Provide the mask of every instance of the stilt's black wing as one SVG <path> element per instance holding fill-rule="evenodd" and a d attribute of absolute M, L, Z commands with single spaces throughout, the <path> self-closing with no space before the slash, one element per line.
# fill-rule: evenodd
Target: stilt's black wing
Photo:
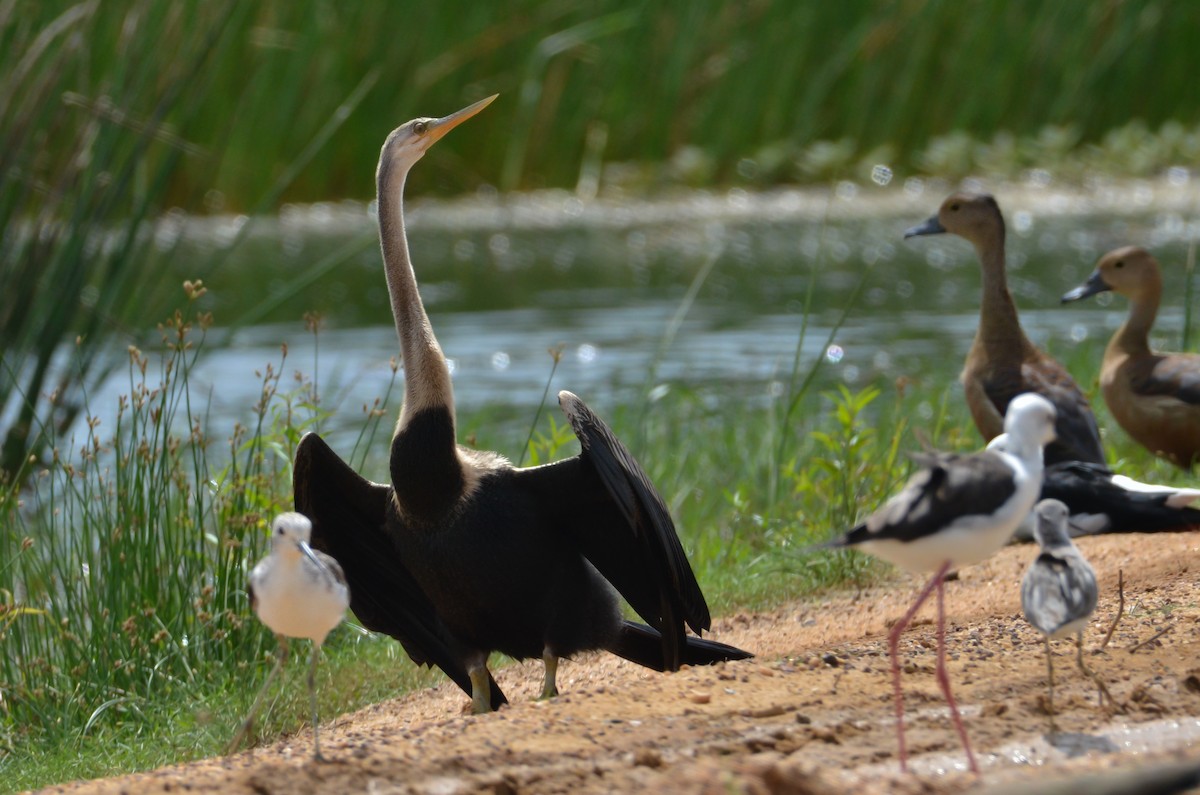
<path fill-rule="evenodd" d="M 470 696 L 471 686 L 469 675 L 452 650 L 453 642 L 430 602 L 406 568 L 386 531 L 392 489 L 360 477 L 314 432 L 302 437 L 296 452 L 293 476 L 295 509 L 313 521 L 312 546 L 333 556 L 343 568 L 350 591 L 350 609 L 366 628 L 389 635 L 399 641 L 411 659 L 420 665 L 436 665 Z M 495 680 L 491 680 L 491 702 L 494 707 L 508 702 Z"/>
<path fill-rule="evenodd" d="M 650 625 L 662 632 L 666 666 L 674 671 L 683 660 L 685 644 L 684 622 L 699 634 L 711 626 L 710 612 L 683 549 L 666 506 L 641 467 L 608 427 L 575 394 L 559 392 L 559 402 L 583 448 L 580 457 L 555 474 L 563 475 L 574 469 L 574 482 L 569 485 L 574 508 L 570 522 L 584 555 Z"/>
<path fill-rule="evenodd" d="M 902 491 L 892 497 L 861 524 L 852 529 L 832 546 L 852 546 L 872 541 L 885 540 L 909 542 L 921 539 L 952 524 L 961 517 L 973 515 L 987 516 L 996 513 L 1018 490 L 1011 465 L 998 452 L 986 450 L 975 454 L 933 453 L 912 453 L 911 458 L 923 468 L 910 478 Z"/>
<path fill-rule="evenodd" d="M 1167 486 L 1157 490 L 1148 483 L 1142 491 L 1124 488 L 1115 481 L 1113 474 L 1107 467 L 1073 460 L 1047 466 L 1044 473 L 1040 499 L 1055 498 L 1065 503 L 1070 511 L 1072 526 L 1087 527 L 1089 533 L 1159 532 L 1180 531 L 1200 527 L 1200 510 L 1186 506 L 1172 507 L 1168 502 L 1177 492 Z"/>

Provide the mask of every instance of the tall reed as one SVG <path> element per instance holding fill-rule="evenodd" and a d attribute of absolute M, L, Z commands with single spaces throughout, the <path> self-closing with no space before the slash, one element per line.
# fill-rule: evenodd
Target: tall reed
<path fill-rule="evenodd" d="M 129 4 L 85 2 L 67 5 L 0 2 L 0 172 L 5 175 L 0 195 L 0 282 L 0 459 L 0 481 L 21 482 L 55 438 L 73 425 L 83 409 L 81 395 L 97 386 L 119 361 L 111 355 L 113 339 L 137 343 L 137 329 L 165 312 L 179 281 L 169 266 L 183 238 L 181 214 L 168 211 L 173 201 L 195 211 L 213 199 L 211 179 L 180 182 L 192 169 L 211 176 L 227 158 L 239 156 L 233 117 L 212 117 L 212 92 L 220 89 L 221 70 L 238 61 L 255 5 L 236 2 L 166 4 L 143 0 Z M 265 176 L 243 199 L 260 213 L 274 210 L 279 196 L 327 144 L 370 88 L 378 75 L 369 71 L 329 104 L 326 119 L 292 148 L 277 150 L 279 171 Z M 257 222 L 246 218 L 231 239 L 213 247 L 207 271 L 217 268 Z M 260 106 L 269 92 L 253 96 L 247 86 L 233 89 L 223 100 Z"/>
<path fill-rule="evenodd" d="M 160 326 L 156 345 L 127 350 L 128 388 L 113 407 L 92 407 L 84 394 L 81 424 L 66 436 L 48 435 L 48 461 L 35 467 L 24 489 L 10 484 L 0 496 L 0 781 L 13 764 L 35 755 L 41 764 L 62 764 L 62 757 L 47 751 L 55 747 L 91 748 L 70 771 L 93 775 L 126 756 L 87 742 L 93 734 L 108 738 L 171 734 L 183 723 L 212 722 L 194 745 L 176 753 L 215 752 L 233 729 L 233 714 L 245 707 L 253 688 L 239 685 L 258 670 L 275 644 L 269 632 L 253 619 L 244 588 L 249 567 L 265 552 L 271 516 L 291 506 L 291 457 L 297 440 L 327 416 L 311 377 L 288 378 L 287 350 L 249 376 L 260 380 L 259 399 L 221 439 L 208 418 L 209 387 L 195 385 L 191 375 L 204 350 L 212 315 L 199 309 L 206 290 L 200 282 L 186 282 L 182 304 Z M 334 688 L 341 703 L 360 703 L 430 679 L 407 666 L 391 672 L 375 687 Z M 394 366 L 392 385 L 376 403 L 363 407 L 361 431 L 347 458 L 359 461 L 391 417 L 387 404 L 399 372 Z M 268 721 L 275 731 L 304 724 L 306 703 Z M 395 649 L 360 649 L 374 665 L 397 666 Z M 159 765 L 172 759 L 170 746 L 127 756 Z M 45 771 L 18 778 L 28 787 L 57 779 Z M 218 706 L 215 719 L 203 718 L 209 702 Z"/>
<path fill-rule="evenodd" d="M 109 333 L 143 323 L 142 310 L 166 305 L 167 283 L 161 263 L 174 246 L 170 238 L 153 235 L 170 179 L 183 157 L 207 159 L 205 150 L 184 139 L 177 131 L 188 126 L 202 109 L 206 65 L 232 43 L 225 34 L 247 12 L 235 3 L 215 4 L 199 13 L 149 1 L 115 7 L 90 1 L 51 10 L 51 3 L 33 9 L 11 1 L 0 8 L 0 169 L 6 175 L 0 197 L 0 278 L 7 288 L 0 292 L 0 444 L 0 479 L 21 481 L 31 458 L 39 458 L 51 439 L 71 426 L 83 408 L 80 396 L 103 380 L 113 363 L 103 345 Z M 156 49 L 159 36 L 173 40 L 171 61 L 164 64 Z M 106 65 L 100 69 L 85 68 L 94 60 Z M 104 53 L 106 46 L 120 52 L 119 58 Z"/>
<path fill-rule="evenodd" d="M 196 75 L 210 89 L 197 96 L 191 86 L 175 101 L 196 109 L 178 117 L 174 130 L 209 150 L 227 150 L 230 156 L 214 162 L 190 156 L 167 184 L 169 202 L 187 206 L 200 191 L 214 208 L 245 210 L 340 110 L 339 106 L 367 77 L 375 75 L 343 141 L 297 177 L 281 197 L 288 201 L 370 196 L 379 143 L 390 128 L 416 115 L 441 115 L 493 91 L 502 95 L 484 123 L 465 128 L 430 153 L 442 166 L 413 174 L 415 192 L 459 190 L 489 181 L 502 189 L 575 186 L 590 160 L 635 165 L 645 185 L 666 179 L 696 183 L 808 180 L 853 175 L 860 163 L 889 162 L 897 171 L 1037 167 L 1051 154 L 1072 153 L 1082 162 L 1145 173 L 1196 160 L 1200 108 L 1189 102 L 1190 76 L 1200 70 L 1200 29 L 1187 22 L 1188 8 L 1171 0 L 1090 4 L 865 0 L 836 3 L 748 2 L 715 6 L 678 1 L 630 4 L 621 0 L 523 0 L 514 6 L 455 0 L 430 4 L 384 3 L 331 6 L 321 0 L 266 0 L 232 4 L 224 35 L 235 47 Z M 202 2 L 145 6 L 143 17 L 174 15 L 199 25 L 189 35 L 141 23 L 124 33 L 124 4 L 89 5 L 87 69 L 98 76 L 174 71 L 218 14 Z M 51 23 L 61 5 L 10 0 L 4 51 L 14 54 Z M 76 147 L 70 136 L 47 139 L 48 151 L 68 158 Z"/>
<path fill-rule="evenodd" d="M 244 586 L 247 563 L 262 549 L 265 523 L 286 503 L 286 461 L 268 446 L 283 435 L 281 423 L 300 422 L 298 415 L 280 413 L 282 361 L 261 371 L 262 395 L 249 426 L 237 426 L 222 452 L 207 433 L 200 396 L 193 394 L 189 374 L 200 352 L 210 316 L 193 312 L 204 287 L 188 283 L 188 309 L 177 310 L 161 327 L 161 353 L 152 356 L 130 345 L 128 353 L 129 391 L 120 397 L 111 431 L 99 416 L 86 414 L 76 436 L 49 436 L 50 462 L 34 472 L 27 488 L 6 501 L 0 538 L 0 594 L 4 595 L 0 642 L 0 692 L 4 698 L 3 724 L 10 730 L 70 738 L 88 732 L 96 723 L 135 718 L 144 702 L 195 688 L 238 659 L 254 658 L 263 646 L 262 630 L 247 621 Z"/>

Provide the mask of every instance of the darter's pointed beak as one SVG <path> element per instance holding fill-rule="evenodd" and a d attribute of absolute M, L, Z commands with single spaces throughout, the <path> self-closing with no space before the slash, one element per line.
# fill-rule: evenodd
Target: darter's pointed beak
<path fill-rule="evenodd" d="M 499 94 L 495 94 L 472 104 L 456 112 L 428 123 L 426 135 L 430 146 L 439 140 L 452 129 L 481 111 L 497 98 Z"/>

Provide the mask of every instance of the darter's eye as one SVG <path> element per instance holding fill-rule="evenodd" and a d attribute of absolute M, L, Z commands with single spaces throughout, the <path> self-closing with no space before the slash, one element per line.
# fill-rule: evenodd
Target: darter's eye
<path fill-rule="evenodd" d="M 427 131 L 427 123 L 423 121 L 418 121 L 413 125 L 414 132 L 418 135 L 424 135 Z"/>

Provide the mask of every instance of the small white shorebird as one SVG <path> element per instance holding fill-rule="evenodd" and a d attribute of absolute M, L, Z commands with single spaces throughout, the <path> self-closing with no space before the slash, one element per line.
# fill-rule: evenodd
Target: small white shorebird
<path fill-rule="evenodd" d="M 1055 735 L 1053 696 L 1054 681 L 1050 640 L 1072 634 L 1076 636 L 1077 660 L 1081 671 L 1095 682 L 1100 690 L 1102 704 L 1105 698 L 1115 704 L 1104 682 L 1084 664 L 1082 637 L 1084 629 L 1098 602 L 1098 588 L 1094 570 L 1071 540 L 1068 531 L 1068 507 L 1056 499 L 1045 499 L 1037 504 L 1034 537 L 1040 547 L 1040 552 L 1027 570 L 1022 582 L 1021 597 L 1023 612 L 1030 624 L 1043 633 L 1047 663 L 1048 685 L 1047 711 L 1049 716 L 1051 738 Z"/>
<path fill-rule="evenodd" d="M 981 562 L 1006 544 L 1022 519 L 1031 511 L 1041 488 L 1044 445 L 1054 439 L 1055 408 L 1047 399 L 1032 393 L 1023 393 L 1010 401 L 1003 425 L 1008 438 L 1004 449 L 991 449 L 968 455 L 941 453 L 922 453 L 911 456 L 924 468 L 910 479 L 903 490 L 832 546 L 857 547 L 908 570 L 936 571 L 910 608 L 888 633 L 901 769 L 907 772 L 907 752 L 904 727 L 904 706 L 898 654 L 899 638 L 924 602 L 936 588 L 938 612 L 936 676 L 973 772 L 980 772 L 953 696 L 945 666 L 944 579 L 951 568 Z"/>
<path fill-rule="evenodd" d="M 270 686 L 288 658 L 288 638 L 309 638 L 313 644 L 307 680 L 311 702 L 315 760 L 323 760 L 319 745 L 315 674 L 321 645 L 331 630 L 340 623 L 349 604 L 349 591 L 341 566 L 329 555 L 312 549 L 309 543 L 312 527 L 310 520 L 300 513 L 287 512 L 276 517 L 272 526 L 271 552 L 250 571 L 248 589 L 251 605 L 262 622 L 275 633 L 280 645 L 280 653 L 267 679 L 227 751 L 233 752 L 248 732 Z"/>

